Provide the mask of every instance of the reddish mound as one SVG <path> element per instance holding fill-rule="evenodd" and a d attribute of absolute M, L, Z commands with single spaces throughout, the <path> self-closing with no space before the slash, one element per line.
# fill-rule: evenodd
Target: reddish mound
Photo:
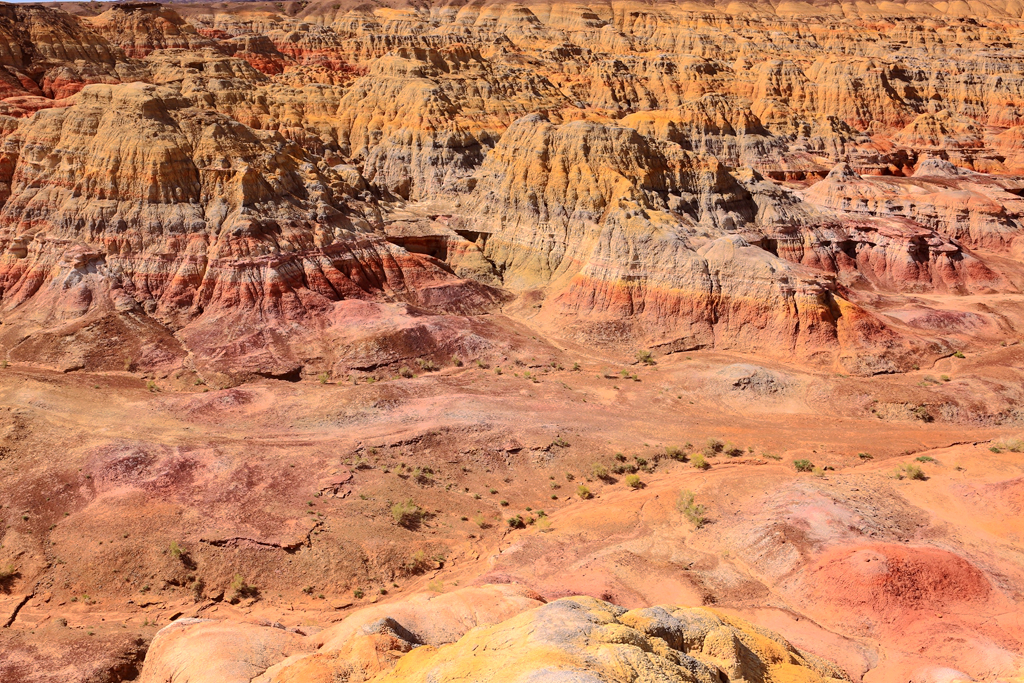
<path fill-rule="evenodd" d="M 874 544 L 866 546 L 841 548 L 826 552 L 810 570 L 811 584 L 815 586 L 823 603 L 851 609 L 860 614 L 879 621 L 905 624 L 919 612 L 953 612 L 966 605 L 988 602 L 992 594 L 992 587 L 981 571 L 959 556 L 936 548 L 906 547 L 889 544 Z"/>

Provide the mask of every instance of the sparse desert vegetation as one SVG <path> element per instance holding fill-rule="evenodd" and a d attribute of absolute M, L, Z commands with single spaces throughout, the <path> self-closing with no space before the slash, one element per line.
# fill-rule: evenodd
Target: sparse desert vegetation
<path fill-rule="evenodd" d="M 678 495 L 676 502 L 676 507 L 691 524 L 698 530 L 705 525 L 707 521 L 705 508 L 702 504 L 696 503 L 695 495 L 693 491 L 687 490 L 682 490 Z"/>
<path fill-rule="evenodd" d="M 391 516 L 398 525 L 403 527 L 410 528 L 417 526 L 421 521 L 423 516 L 423 512 L 419 506 L 410 498 L 405 501 L 396 503 L 391 506 Z"/>

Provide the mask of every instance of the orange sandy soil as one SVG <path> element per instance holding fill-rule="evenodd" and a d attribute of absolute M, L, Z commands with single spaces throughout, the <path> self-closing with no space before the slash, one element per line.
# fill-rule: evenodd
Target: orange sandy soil
<path fill-rule="evenodd" d="M 739 354 L 696 352 L 659 357 L 653 366 L 537 339 L 524 356 L 427 372 L 411 379 L 354 377 L 339 383 L 265 381 L 224 389 L 196 386 L 191 375 L 145 377 L 132 373 L 64 374 L 14 364 L 0 371 L 0 567 L 16 572 L 0 583 L 0 681 L 119 680 L 134 677 L 155 631 L 179 615 L 277 622 L 312 632 L 339 620 L 353 608 L 418 592 L 487 582 L 520 581 L 549 598 L 583 593 L 631 607 L 657 603 L 710 604 L 780 632 L 797 646 L 840 662 L 856 681 L 941 680 L 957 671 L 979 678 L 1022 674 L 1024 455 L 989 448 L 1021 432 L 1018 400 L 1024 356 L 1020 343 L 945 360 L 911 375 L 856 378 L 802 369 Z M 709 437 L 743 448 L 741 457 L 715 456 L 706 472 L 664 456 L 666 446 L 697 453 Z M 615 453 L 647 459 L 652 471 L 639 473 L 644 488 L 630 490 L 620 474 L 602 482 L 591 475 L 593 463 L 615 466 Z M 707 509 L 708 524 L 697 530 L 674 507 L 683 488 Z M 390 507 L 409 498 L 428 513 L 417 529 L 397 526 Z M 896 479 L 892 471 L 922 455 L 926 481 Z M 232 604 L 230 584 L 237 573 L 260 593 Z M 802 457 L 829 471 L 797 474 L 791 462 Z M 507 517 L 536 519 L 542 509 L 549 520 L 510 530 Z M 581 482 L 595 494 L 589 501 L 575 495 Z M 923 405 L 932 422 L 914 417 Z"/>

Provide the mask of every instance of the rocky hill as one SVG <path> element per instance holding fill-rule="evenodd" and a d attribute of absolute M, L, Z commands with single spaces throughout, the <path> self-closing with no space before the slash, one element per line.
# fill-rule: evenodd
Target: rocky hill
<path fill-rule="evenodd" d="M 440 596 L 423 596 L 388 606 L 362 609 L 312 638 L 280 626 L 226 625 L 213 621 L 182 619 L 166 627 L 155 636 L 142 680 L 154 683 L 189 680 L 248 681 L 396 681 L 471 680 L 508 681 L 564 680 L 597 681 L 672 680 L 682 683 L 716 683 L 722 680 L 754 680 L 775 683 L 798 680 L 810 683 L 832 683 L 849 680 L 841 668 L 794 648 L 777 634 L 708 609 L 664 606 L 630 610 L 592 598 L 565 598 L 546 604 L 538 595 L 507 585 L 460 589 Z"/>

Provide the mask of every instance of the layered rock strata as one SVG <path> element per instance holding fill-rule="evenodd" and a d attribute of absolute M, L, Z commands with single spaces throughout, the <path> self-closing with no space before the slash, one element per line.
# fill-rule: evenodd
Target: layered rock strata
<path fill-rule="evenodd" d="M 177 6 L 144 3 L 74 10 L 12 5 L 0 18 L 3 77 L 0 235 L 6 355 L 69 368 L 113 363 L 111 353 L 73 350 L 93 319 L 101 300 L 118 336 L 146 339 L 132 354 L 171 365 L 190 355 L 229 371 L 254 353 L 268 373 L 346 369 L 322 351 L 354 333 L 330 314 L 337 302 L 356 299 L 396 307 L 367 314 L 398 321 L 406 304 L 430 314 L 478 314 L 519 298 L 509 311 L 587 343 L 676 350 L 712 347 L 775 353 L 860 372 L 905 370 L 965 342 L 960 337 L 924 336 L 882 313 L 903 295 L 1016 295 L 1020 236 L 1024 67 L 1011 48 L 1018 35 L 1015 5 L 991 6 L 985 18 L 938 17 L 924 7 L 893 8 L 705 5 L 702 9 L 608 1 L 591 5 L 482 3 L 371 8 L 346 4 Z"/>

